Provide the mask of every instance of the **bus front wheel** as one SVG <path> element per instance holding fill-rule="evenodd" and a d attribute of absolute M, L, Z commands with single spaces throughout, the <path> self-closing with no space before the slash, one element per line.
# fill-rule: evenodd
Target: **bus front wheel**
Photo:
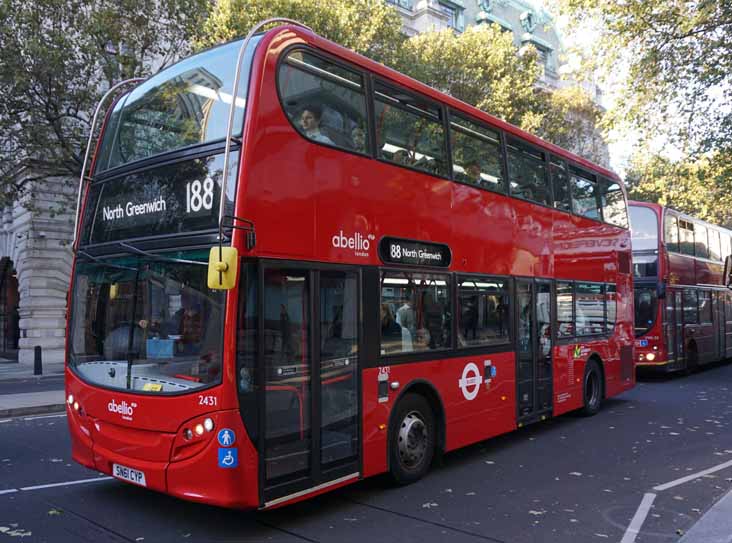
<path fill-rule="evenodd" d="M 390 432 L 390 473 L 397 484 L 405 485 L 417 481 L 426 474 L 429 469 L 434 456 L 436 437 L 434 414 L 428 402 L 423 396 L 416 394 L 407 394 L 397 405 Z"/>
<path fill-rule="evenodd" d="M 601 406 L 603 383 L 601 370 L 596 360 L 591 359 L 586 362 L 583 381 L 583 407 L 581 412 L 585 416 L 592 416 L 599 412 Z"/>

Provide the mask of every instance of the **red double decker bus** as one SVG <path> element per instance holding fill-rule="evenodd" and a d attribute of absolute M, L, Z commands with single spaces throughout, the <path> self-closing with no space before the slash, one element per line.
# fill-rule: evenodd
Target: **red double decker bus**
<path fill-rule="evenodd" d="M 326 40 L 294 23 L 199 53 L 158 74 L 120 96 L 106 116 L 89 179 L 82 182 L 83 195 L 68 323 L 66 384 L 74 460 L 129 482 L 193 501 L 242 508 L 275 508 L 387 471 L 402 484 L 422 477 L 436 455 L 575 409 L 593 415 L 605 399 L 634 386 L 631 250 L 625 191 L 617 176 L 478 110 Z"/>
<path fill-rule="evenodd" d="M 732 292 L 728 289 L 732 232 L 657 204 L 631 201 L 629 205 L 632 230 L 635 303 L 636 362 L 638 367 L 668 371 L 690 371 L 704 364 L 732 357 Z"/>

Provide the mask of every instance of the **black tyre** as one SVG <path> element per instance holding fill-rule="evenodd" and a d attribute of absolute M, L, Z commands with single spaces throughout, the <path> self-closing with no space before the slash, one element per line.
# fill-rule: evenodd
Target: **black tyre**
<path fill-rule="evenodd" d="M 592 416 L 599 412 L 603 397 L 603 391 L 604 385 L 600 368 L 596 360 L 591 359 L 586 363 L 583 380 L 583 406 L 581 412 L 583 416 Z"/>
<path fill-rule="evenodd" d="M 407 394 L 398 403 L 390 429 L 389 439 L 390 473 L 397 484 L 409 484 L 418 480 L 426 474 L 429 469 L 434 456 L 436 437 L 434 414 L 428 402 L 423 396 L 416 394 Z"/>

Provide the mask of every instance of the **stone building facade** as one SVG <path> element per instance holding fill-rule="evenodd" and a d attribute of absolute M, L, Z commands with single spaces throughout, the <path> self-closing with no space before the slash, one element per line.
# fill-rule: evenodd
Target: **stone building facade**
<path fill-rule="evenodd" d="M 1 216 L 0 235 L 0 332 L 0 357 L 17 358 L 20 363 L 33 364 L 34 346 L 42 346 L 43 362 L 58 362 L 63 361 L 67 294 L 72 263 L 70 245 L 73 235 L 73 210 L 74 181 L 67 178 L 52 178 L 32 188 L 33 202 L 31 207 L 22 201 L 6 209 Z"/>

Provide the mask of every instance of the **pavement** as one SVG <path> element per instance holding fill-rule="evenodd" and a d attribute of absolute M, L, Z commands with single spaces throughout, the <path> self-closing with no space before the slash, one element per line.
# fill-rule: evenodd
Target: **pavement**
<path fill-rule="evenodd" d="M 42 375 L 34 375 L 34 368 L 32 364 L 19 363 L 9 359 L 0 358 L 0 417 L 12 417 L 60 412 L 65 410 L 65 395 L 63 378 L 64 368 L 64 363 L 47 363 L 42 366 Z"/>

